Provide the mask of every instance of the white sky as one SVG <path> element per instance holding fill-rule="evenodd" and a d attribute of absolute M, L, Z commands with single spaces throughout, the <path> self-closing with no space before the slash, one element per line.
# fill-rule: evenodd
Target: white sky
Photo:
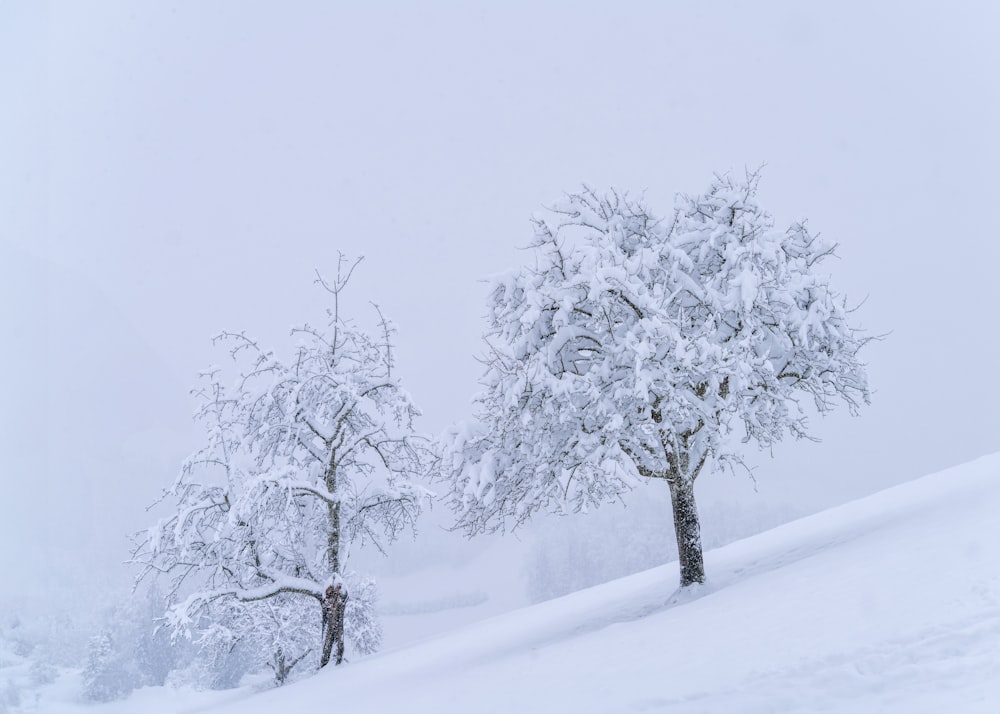
<path fill-rule="evenodd" d="M 802 218 L 841 245 L 833 282 L 857 300 L 870 296 L 859 316 L 865 327 L 892 335 L 867 351 L 876 403 L 857 420 L 842 414 L 814 425 L 822 444 L 783 444 L 757 471 L 759 493 L 724 476 L 707 475 L 700 487 L 812 510 L 1000 449 L 997 316 L 1000 294 L 996 201 L 1000 191 L 998 7 L 991 3 L 480 3 L 336 3 L 159 2 L 37 3 L 0 0 L 0 373 L 5 374 L 0 429 L 0 596 L 58 582 L 58 568 L 111 567 L 126 555 L 122 534 L 147 522 L 143 508 L 172 477 L 182 456 L 195 447 L 187 391 L 200 367 L 221 360 L 208 338 L 222 328 L 248 330 L 278 344 L 290 326 L 320 314 L 312 269 L 333 270 L 337 251 L 368 256 L 349 295 L 360 318 L 376 300 L 399 327 L 400 365 L 433 433 L 466 414 L 475 386 L 483 309 L 482 277 L 524 262 L 531 212 L 582 182 L 644 191 L 652 208 L 668 212 L 675 192 L 702 191 L 713 172 L 767 164 L 760 201 L 783 224 Z"/>

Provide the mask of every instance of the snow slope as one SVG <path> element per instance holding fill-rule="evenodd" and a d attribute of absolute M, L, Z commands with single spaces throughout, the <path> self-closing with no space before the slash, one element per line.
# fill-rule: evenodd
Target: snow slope
<path fill-rule="evenodd" d="M 708 583 L 695 591 L 675 594 L 676 563 L 483 621 L 328 671 L 279 690 L 171 699 L 170 690 L 143 690 L 142 711 L 211 712 L 221 714 L 271 714 L 276 711 L 405 712 L 409 714 L 491 712 L 675 712 L 679 713 L 852 712 L 998 714 L 1000 701 L 1000 454 L 899 486 L 707 553 Z M 132 700 L 90 711 L 131 711 Z"/>
<path fill-rule="evenodd" d="M 666 712 L 999 712 L 1000 701 L 1000 454 L 899 486 L 707 553 L 709 582 L 697 592 L 675 595 L 676 563 L 474 624 L 403 649 L 386 652 L 286 687 L 200 711 L 258 714 L 276 711 L 311 711 L 325 704 L 346 712 Z"/>

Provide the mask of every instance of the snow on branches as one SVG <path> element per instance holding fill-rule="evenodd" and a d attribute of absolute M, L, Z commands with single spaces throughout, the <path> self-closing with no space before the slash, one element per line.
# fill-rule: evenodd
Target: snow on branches
<path fill-rule="evenodd" d="M 266 631 L 276 652 L 287 661 L 300 657 L 304 642 L 279 641 L 282 628 L 260 627 L 261 620 L 311 623 L 286 629 L 291 632 L 312 632 L 318 650 L 322 600 L 326 587 L 335 582 L 359 591 L 347 613 L 358 622 L 348 622 L 340 631 L 360 633 L 360 650 L 370 650 L 380 639 L 373 612 L 372 585 L 343 571 L 350 544 L 372 545 L 381 550 L 405 529 L 412 529 L 430 492 L 417 483 L 436 459 L 429 442 L 414 432 L 413 421 L 418 412 L 393 371 L 391 324 L 379 313 L 379 332 L 374 337 L 342 318 L 338 303 L 357 261 L 346 269 L 342 259 L 335 282 L 318 281 L 332 300 L 323 329 L 306 325 L 293 331 L 297 343 L 289 359 L 282 358 L 242 333 L 225 332 L 216 339 L 229 347 L 230 369 L 214 368 L 204 374 L 202 386 L 193 391 L 201 403 L 195 417 L 205 429 L 205 444 L 184 463 L 180 476 L 163 498 L 173 504 L 172 514 L 139 538 L 133 560 L 144 567 L 140 577 L 154 572 L 168 577 L 173 604 L 168 621 L 181 632 L 214 617 L 214 627 L 235 628 L 243 634 Z"/>
<path fill-rule="evenodd" d="M 651 213 L 642 201 L 616 191 L 601 194 L 589 188 L 566 197 L 534 222 L 535 265 L 498 277 L 490 291 L 483 391 L 476 399 L 477 422 L 455 428 L 450 435 L 451 502 L 460 526 L 469 534 L 518 526 L 540 508 L 585 510 L 616 497 L 642 477 L 663 479 L 671 486 L 679 542 L 701 550 L 692 485 L 704 468 L 740 464 L 740 448 L 731 435 L 768 447 L 788 433 L 796 437 L 808 436 L 803 396 L 822 414 L 843 400 L 853 414 L 869 397 L 866 375 L 857 353 L 867 340 L 848 320 L 850 312 L 818 267 L 835 249 L 799 223 L 781 231 L 756 203 L 757 173 L 740 180 L 721 175 L 702 196 L 678 197 L 674 213 L 667 220 Z M 687 575 L 701 580 L 697 567 Z"/>

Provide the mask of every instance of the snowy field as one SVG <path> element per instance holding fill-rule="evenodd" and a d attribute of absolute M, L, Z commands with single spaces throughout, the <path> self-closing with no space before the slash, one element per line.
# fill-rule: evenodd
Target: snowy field
<path fill-rule="evenodd" d="M 38 703 L 22 702 L 25 711 L 108 714 L 131 712 L 202 712 L 268 714 L 276 711 L 407 712 L 413 714 L 487 712 L 678 712 L 850 712 L 998 714 L 1000 706 L 1000 454 L 898 486 L 707 553 L 708 583 L 678 597 L 676 563 L 478 622 L 387 651 L 276 690 L 215 692 L 146 688 L 123 702 L 85 707 L 72 702 L 72 683 L 66 676 L 44 689 Z M 447 618 L 436 612 L 437 626 L 447 627 Z M 460 619 L 476 608 L 455 608 Z"/>

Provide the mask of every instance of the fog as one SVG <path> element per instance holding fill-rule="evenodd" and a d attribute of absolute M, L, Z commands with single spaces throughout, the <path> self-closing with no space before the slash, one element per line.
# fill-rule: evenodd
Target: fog
<path fill-rule="evenodd" d="M 42 599 L 69 583 L 99 592 L 128 582 L 126 535 L 154 517 L 145 511 L 197 443 L 188 391 L 199 369 L 222 359 L 209 338 L 222 329 L 246 330 L 277 346 L 287 345 L 288 328 L 322 313 L 313 270 L 334 271 L 338 252 L 366 257 L 349 290 L 347 311 L 374 324 L 373 300 L 398 324 L 399 369 L 424 414 L 421 428 L 432 434 L 469 415 L 484 325 L 483 278 L 529 261 L 530 215 L 582 182 L 643 192 L 652 210 L 667 213 L 677 192 L 701 192 L 715 172 L 765 165 L 760 202 L 783 225 L 801 219 L 839 244 L 832 281 L 857 304 L 860 323 L 885 339 L 866 348 L 874 401 L 857 419 L 842 412 L 813 424 L 819 443 L 782 443 L 771 454 L 751 454 L 756 480 L 711 473 L 698 483 L 706 522 L 814 511 L 999 449 L 996 308 L 1000 303 L 995 211 L 1000 163 L 997 10 L 988 3 L 574 3 L 432 4 L 92 3 L 0 3 L 0 366 L 5 382 L 0 430 L 0 601 Z M 438 508 L 429 528 L 441 558 L 467 557 L 487 547 L 438 530 L 448 520 Z M 394 552 L 401 568 L 429 551 L 406 545 Z"/>

